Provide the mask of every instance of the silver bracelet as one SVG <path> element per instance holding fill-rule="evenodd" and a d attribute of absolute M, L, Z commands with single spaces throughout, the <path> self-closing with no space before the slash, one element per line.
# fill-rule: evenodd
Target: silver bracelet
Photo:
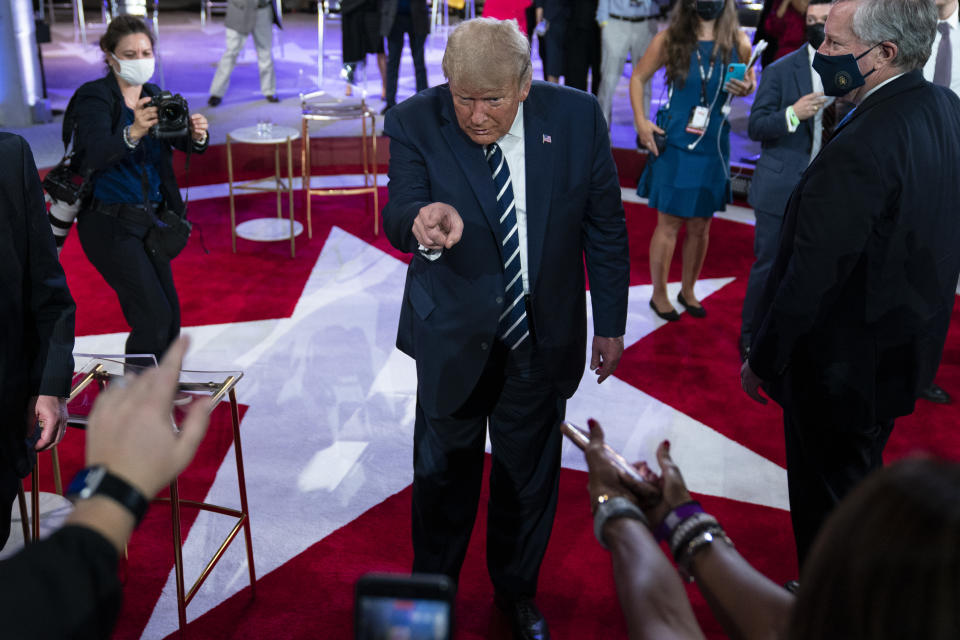
<path fill-rule="evenodd" d="M 674 557 L 678 557 L 684 542 L 696 529 L 705 528 L 710 525 L 718 525 L 717 520 L 712 516 L 704 512 L 699 512 L 689 516 L 676 525 L 671 534 L 669 542 L 670 549 Z"/>
<path fill-rule="evenodd" d="M 130 124 L 129 126 L 124 127 L 122 131 L 122 137 L 125 144 L 128 148 L 132 150 L 136 148 L 139 142 L 140 141 L 132 141 L 129 135 Z"/>
<path fill-rule="evenodd" d="M 610 549 L 603 537 L 603 529 L 607 521 L 611 519 L 625 517 L 635 519 L 640 521 L 649 528 L 649 523 L 644 513 L 626 497 L 620 496 L 611 497 L 605 494 L 598 498 L 597 507 L 594 516 L 594 532 L 596 538 L 603 548 Z"/>
<path fill-rule="evenodd" d="M 692 562 L 694 557 L 698 552 L 714 542 L 718 540 L 723 541 L 733 549 L 734 545 L 723 529 L 719 525 L 712 526 L 701 532 L 689 541 L 677 559 L 678 570 L 682 578 L 687 582 L 693 582 L 693 577 L 691 571 Z"/>

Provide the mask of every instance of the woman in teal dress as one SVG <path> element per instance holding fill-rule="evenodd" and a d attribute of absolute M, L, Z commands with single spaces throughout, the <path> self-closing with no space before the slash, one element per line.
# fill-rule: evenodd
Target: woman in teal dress
<path fill-rule="evenodd" d="M 657 225 L 652 237 L 649 251 L 653 293 L 650 305 L 656 314 L 665 320 L 679 320 L 679 315 L 667 297 L 666 285 L 678 233 L 686 224 L 686 235 L 682 249 L 682 281 L 677 300 L 692 317 L 704 317 L 706 312 L 694 293 L 694 285 L 703 266 L 708 244 L 710 222 L 715 211 L 723 210 L 731 198 L 729 174 L 729 124 L 721 111 L 729 96 L 746 96 L 756 85 L 753 70 L 748 68 L 743 80 L 723 81 L 728 64 L 746 61 L 750 58 L 750 42 L 739 27 L 734 0 L 680 0 L 674 9 L 669 27 L 655 36 L 639 64 L 634 67 L 630 85 L 631 100 L 640 144 L 651 153 L 637 191 L 658 213 Z M 661 107 L 654 124 L 644 112 L 644 86 L 659 68 L 664 68 L 669 89 L 669 102 Z M 659 155 L 653 133 L 666 134 L 666 148 Z"/>

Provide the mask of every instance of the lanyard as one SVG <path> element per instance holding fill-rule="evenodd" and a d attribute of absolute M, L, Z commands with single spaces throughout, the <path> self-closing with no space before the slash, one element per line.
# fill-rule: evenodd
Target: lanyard
<path fill-rule="evenodd" d="M 705 72 L 703 67 L 702 58 L 698 47 L 695 51 L 698 61 L 698 66 L 701 82 L 701 106 L 707 106 L 707 86 L 713 74 L 715 66 L 711 55 L 709 72 Z"/>

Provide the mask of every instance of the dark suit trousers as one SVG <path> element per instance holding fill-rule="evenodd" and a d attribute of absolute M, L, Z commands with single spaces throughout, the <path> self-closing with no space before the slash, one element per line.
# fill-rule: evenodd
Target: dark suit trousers
<path fill-rule="evenodd" d="M 131 329 L 124 351 L 128 354 L 154 354 L 159 362 L 163 354 L 180 333 L 180 308 L 169 262 L 154 260 L 147 254 L 143 242 L 148 228 L 144 225 L 110 216 L 94 211 L 82 211 L 78 221 L 78 234 L 86 256 L 117 294 L 125 318 Z"/>
<path fill-rule="evenodd" d="M 792 521 L 801 571 L 817 534 L 837 504 L 871 472 L 882 467 L 882 453 L 894 425 L 894 420 L 866 422 L 863 424 L 839 424 L 830 420 L 829 416 L 814 417 L 810 411 L 804 411 L 803 415 L 784 409 L 784 418 L 789 496 Z"/>
<path fill-rule="evenodd" d="M 18 488 L 21 484 L 22 480 L 9 466 L 3 463 L 1 455 L 0 457 L 0 551 L 4 547 L 9 537 L 12 514 L 12 507 L 15 499 L 18 493 Z"/>
<path fill-rule="evenodd" d="M 564 52 L 564 85 L 594 94 L 598 93 L 601 77 L 601 63 L 602 57 L 600 29 L 595 22 L 588 26 L 581 27 L 568 24 Z M 588 72 L 590 79 L 588 88 Z"/>
<path fill-rule="evenodd" d="M 741 335 L 745 343 L 749 345 L 754 329 L 753 325 L 758 304 L 762 296 L 765 284 L 776 257 L 778 249 L 780 232 L 783 220 L 783 212 L 773 213 L 756 209 L 755 214 L 756 219 L 754 245 L 755 261 L 752 265 L 748 280 L 742 311 Z"/>
<path fill-rule="evenodd" d="M 387 106 L 392 106 L 396 104 L 400 62 L 404 40 L 404 33 L 408 34 L 414 66 L 417 92 L 422 91 L 428 88 L 426 70 L 424 58 L 425 35 L 416 35 L 414 32 L 412 19 L 409 13 L 398 13 L 387 37 L 387 53 L 386 102 Z"/>
<path fill-rule="evenodd" d="M 565 412 L 565 400 L 556 393 L 532 347 L 511 352 L 497 341 L 478 385 L 466 403 L 454 415 L 440 418 L 428 416 L 418 402 L 414 438 L 414 472 L 412 514 L 414 572 L 443 573 L 457 581 L 473 528 L 481 490 L 486 428 L 488 417 L 492 452 L 487 538 L 487 561 L 489 574 L 496 590 L 509 598 L 532 597 L 536 591 L 538 572 L 546 549 L 556 509 L 561 445 L 561 435 L 558 425 Z"/>

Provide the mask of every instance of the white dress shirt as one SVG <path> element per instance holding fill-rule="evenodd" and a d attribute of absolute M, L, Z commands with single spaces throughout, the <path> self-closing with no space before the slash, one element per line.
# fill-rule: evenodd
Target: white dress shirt
<path fill-rule="evenodd" d="M 960 95 L 960 15 L 960 11 L 956 10 L 945 20 L 939 22 L 945 22 L 950 30 L 950 40 L 952 57 L 950 87 L 954 92 Z M 938 22 L 938 28 L 934 39 L 930 57 L 923 68 L 923 75 L 925 79 L 932 82 L 934 77 L 937 56 L 941 39 Z"/>
<path fill-rule="evenodd" d="M 502 151 L 509 170 L 514 197 L 521 265 L 521 271 L 524 293 L 528 295 L 530 291 L 528 265 L 526 202 L 525 195 L 525 155 L 523 113 L 523 103 L 521 102 L 514 120 L 509 131 L 497 141 Z M 432 261 L 438 259 L 442 253 L 442 249 L 431 250 L 420 244 L 419 249 L 423 256 Z"/>
<path fill-rule="evenodd" d="M 510 172 L 518 227 L 518 234 L 523 288 L 525 295 L 530 293 L 528 265 L 527 224 L 525 188 L 525 155 L 523 113 L 523 104 L 521 101 L 515 119 L 509 131 L 497 141 L 503 153 Z"/>
<path fill-rule="evenodd" d="M 824 109 L 830 105 L 836 99 L 828 96 L 823 108 L 817 110 L 813 118 L 813 137 L 810 158 L 810 163 L 817 155 L 822 145 L 822 135 L 823 127 L 822 125 Z M 813 92 L 823 92 L 823 87 L 822 80 L 819 74 L 813 69 L 812 65 L 816 50 L 810 44 L 806 44 L 810 64 L 810 68 Z"/>
<path fill-rule="evenodd" d="M 808 162 L 811 162 L 817 155 L 822 145 L 822 131 L 823 109 L 818 109 L 813 118 L 812 126 L 813 136 L 811 148 L 811 153 Z M 809 44 L 806 45 L 810 69 L 812 92 L 823 92 L 823 87 L 822 80 L 819 74 L 813 69 L 812 65 L 816 49 Z M 787 124 L 788 132 L 793 133 L 798 130 L 800 126 L 799 121 L 795 126 L 791 121 L 790 115 L 785 113 Z M 828 97 L 823 107 L 829 106 L 833 101 L 834 97 Z"/>

